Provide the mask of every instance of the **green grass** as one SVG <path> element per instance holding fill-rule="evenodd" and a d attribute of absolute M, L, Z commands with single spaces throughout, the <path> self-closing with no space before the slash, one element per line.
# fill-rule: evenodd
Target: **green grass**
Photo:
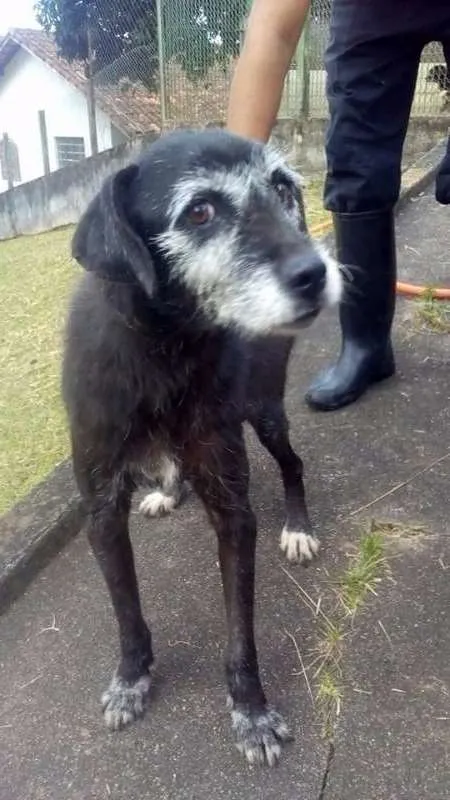
<path fill-rule="evenodd" d="M 283 569 L 297 589 L 301 599 L 317 619 L 318 627 L 315 645 L 311 652 L 306 668 L 301 661 L 302 670 L 321 723 L 324 738 L 333 741 L 345 692 L 344 671 L 343 667 L 346 639 L 352 633 L 357 615 L 365 605 L 369 596 L 373 594 L 388 566 L 385 554 L 385 538 L 387 530 L 393 530 L 372 520 L 369 526 L 362 534 L 353 552 L 347 555 L 347 564 L 337 578 L 328 582 L 331 593 L 327 592 L 316 603 L 307 593 L 295 578 L 284 567 Z M 332 604 L 331 610 L 324 612 L 324 606 L 329 604 L 331 594 Z M 295 644 L 300 659 L 300 651 L 292 635 L 288 634 Z M 311 673 L 312 689 L 307 674 Z"/>
<path fill-rule="evenodd" d="M 69 255 L 69 244 L 73 229 L 66 228 L 44 234 L 0 242 L 0 442 L 0 514 L 8 509 L 49 473 L 54 466 L 68 454 L 68 443 L 65 418 L 60 396 L 60 367 L 62 331 L 70 289 L 77 277 L 77 270 Z"/>
<path fill-rule="evenodd" d="M 69 451 L 65 417 L 60 395 L 60 379 L 62 331 L 70 290 L 77 276 L 77 270 L 69 255 L 69 246 L 73 228 L 66 228 L 34 236 L 26 236 L 0 243 L 0 442 L 0 514 L 7 510 L 47 476 L 57 463 L 65 458 Z M 322 180 L 310 182 L 305 191 L 308 223 L 312 226 L 326 218 L 322 205 Z"/>
<path fill-rule="evenodd" d="M 364 602 L 369 592 L 376 594 L 375 588 L 380 579 L 379 575 L 385 561 L 384 552 L 384 543 L 382 534 L 376 530 L 371 530 L 370 532 L 362 536 L 357 553 L 351 556 L 351 563 L 340 579 L 338 590 L 338 596 L 345 611 L 348 615 L 353 616 Z"/>
<path fill-rule="evenodd" d="M 434 299 L 431 289 L 416 301 L 416 321 L 418 326 L 438 334 L 446 334 L 450 333 L 450 303 Z"/>
<path fill-rule="evenodd" d="M 355 616 L 365 603 L 369 593 L 375 594 L 375 588 L 380 581 L 386 565 L 384 538 L 372 523 L 368 531 L 362 535 L 355 553 L 348 555 L 349 563 L 338 579 L 335 591 L 339 602 L 337 607 L 331 615 L 325 617 L 318 638 L 314 661 L 316 668 L 314 675 L 317 708 L 322 722 L 323 734 L 325 738 L 332 740 L 339 716 L 344 695 L 344 688 L 342 662 L 344 654 L 344 642 L 351 629 Z"/>
<path fill-rule="evenodd" d="M 338 665 L 332 664 L 325 667 L 321 673 L 320 678 L 317 684 L 316 700 L 322 723 L 322 727 L 323 737 L 333 741 L 335 726 L 340 714 L 341 706 L 344 695 L 344 691 L 341 680 L 341 671 Z"/>
<path fill-rule="evenodd" d="M 324 225 L 324 223 L 329 222 L 331 227 L 331 216 L 330 212 L 326 211 L 323 206 L 323 189 L 324 179 L 322 177 L 309 180 L 304 190 L 305 207 L 308 225 L 313 234 L 315 227 Z"/>

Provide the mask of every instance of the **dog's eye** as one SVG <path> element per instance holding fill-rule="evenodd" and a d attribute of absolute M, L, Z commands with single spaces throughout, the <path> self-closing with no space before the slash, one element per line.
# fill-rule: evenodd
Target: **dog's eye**
<path fill-rule="evenodd" d="M 294 203 L 294 197 L 292 189 L 287 184 L 282 182 L 279 182 L 275 185 L 275 189 L 282 203 L 290 208 Z"/>
<path fill-rule="evenodd" d="M 201 226 L 212 221 L 215 215 L 215 208 L 210 202 L 204 201 L 196 203 L 188 210 L 187 217 L 191 223 L 197 226 Z"/>

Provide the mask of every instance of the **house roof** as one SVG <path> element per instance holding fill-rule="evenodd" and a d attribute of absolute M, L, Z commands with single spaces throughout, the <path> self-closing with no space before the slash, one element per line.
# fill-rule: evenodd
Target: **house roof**
<path fill-rule="evenodd" d="M 96 86 L 95 96 L 97 105 L 110 119 L 113 124 L 127 137 L 160 130 L 160 107 L 159 98 L 145 89 L 142 84 L 133 84 L 125 89 L 120 84 L 112 86 Z M 9 61 L 14 57 L 18 50 L 22 49 L 38 58 L 83 94 L 87 94 L 88 84 L 83 63 L 78 61 L 69 62 L 58 56 L 56 45 L 50 36 L 41 30 L 12 28 L 0 43 L 0 77 Z"/>

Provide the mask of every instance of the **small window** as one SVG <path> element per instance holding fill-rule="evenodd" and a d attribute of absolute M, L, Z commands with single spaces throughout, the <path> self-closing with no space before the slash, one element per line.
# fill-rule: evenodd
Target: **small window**
<path fill-rule="evenodd" d="M 15 142 L 7 135 L 4 135 L 0 140 L 0 170 L 2 180 L 10 182 L 13 184 L 21 182 L 20 166 L 18 148 Z"/>
<path fill-rule="evenodd" d="M 70 165 L 85 158 L 85 149 L 84 138 L 80 137 L 55 137 L 56 151 L 58 168 L 62 168 Z"/>

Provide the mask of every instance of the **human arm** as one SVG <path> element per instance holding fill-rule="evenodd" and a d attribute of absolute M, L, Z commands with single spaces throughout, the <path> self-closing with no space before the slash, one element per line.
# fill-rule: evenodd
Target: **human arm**
<path fill-rule="evenodd" d="M 230 90 L 227 120 L 227 126 L 233 132 L 246 137 L 267 141 L 270 135 L 277 116 L 281 100 L 285 78 L 300 38 L 305 19 L 310 5 L 310 0 L 254 0 L 248 20 L 244 43 L 234 74 Z"/>

